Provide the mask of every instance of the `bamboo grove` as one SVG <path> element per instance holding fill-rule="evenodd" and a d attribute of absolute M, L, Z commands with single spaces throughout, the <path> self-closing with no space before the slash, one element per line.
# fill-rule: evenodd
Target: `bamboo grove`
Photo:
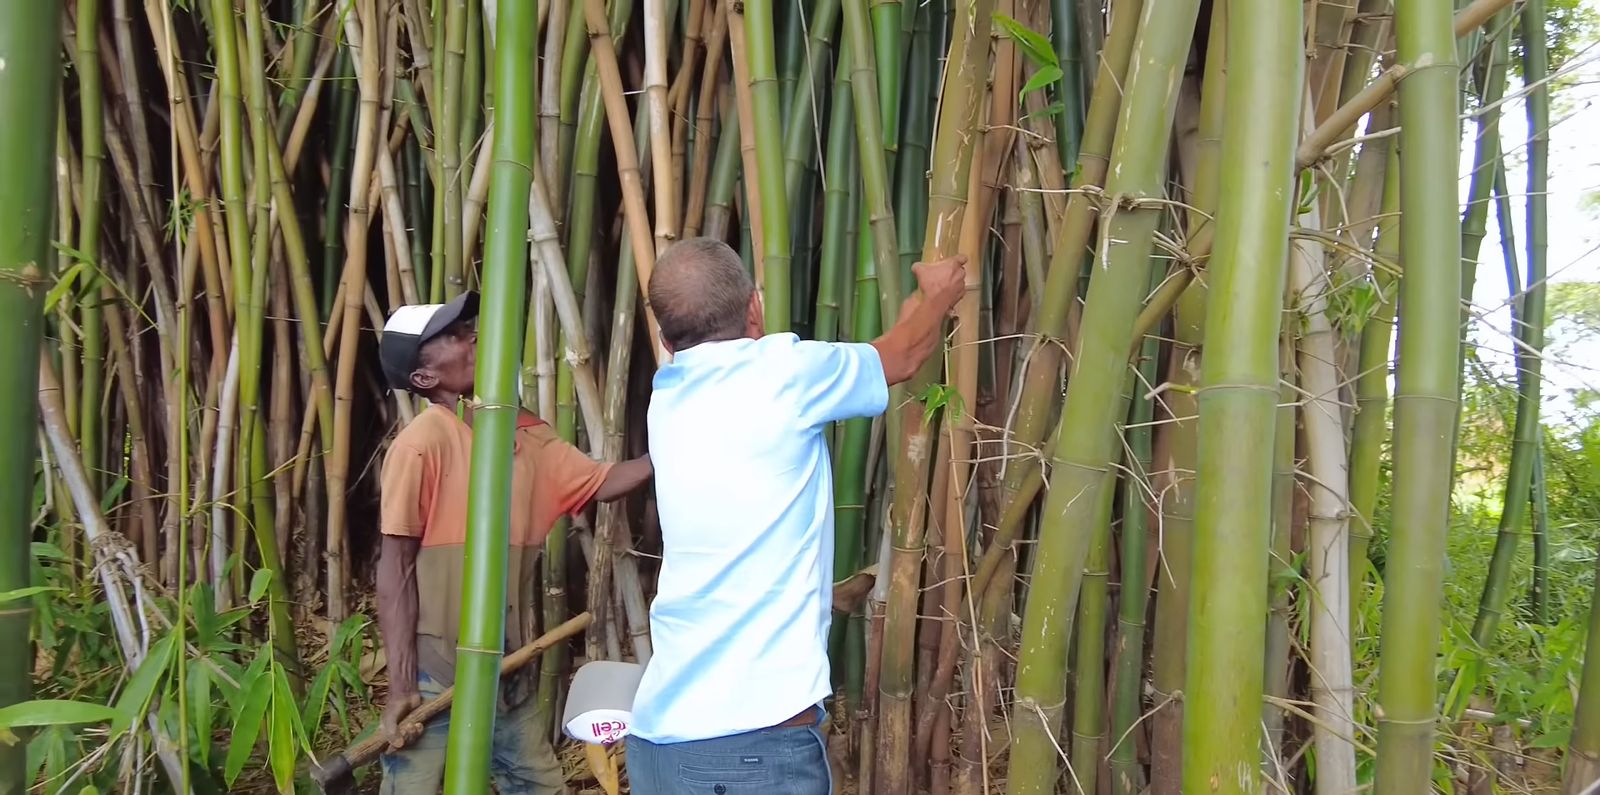
<path fill-rule="evenodd" d="M 916 262 L 967 254 L 967 294 L 948 326 L 948 347 L 893 397 L 886 416 L 833 427 L 837 579 L 873 574 L 871 594 L 835 614 L 830 649 L 838 692 L 829 724 L 836 785 L 874 793 L 1349 793 L 1485 792 L 1482 695 L 1494 685 L 1473 654 L 1440 674 L 1441 600 L 1473 287 L 1491 209 L 1514 283 L 1518 390 L 1498 537 L 1471 640 L 1482 653 L 1512 608 L 1511 581 L 1525 522 L 1543 515 L 1540 392 L 1545 309 L 1551 64 L 1547 0 L 794 0 L 3 0 L 0 10 L 0 373 L 0 459 L 38 463 L 0 481 L 0 794 L 94 778 L 130 792 L 146 776 L 175 793 L 225 788 L 254 764 L 282 791 L 360 717 L 324 709 L 332 691 L 383 680 L 370 650 L 379 463 L 387 440 L 421 408 L 378 376 L 375 335 L 396 306 L 485 291 L 479 384 L 488 403 L 521 401 L 594 457 L 614 461 L 642 453 L 652 371 L 666 355 L 641 292 L 657 255 L 684 237 L 716 237 L 739 250 L 763 294 L 767 331 L 867 342 L 894 322 Z M 650 657 L 647 608 L 661 539 L 648 499 L 605 506 L 550 535 L 533 601 L 549 628 L 586 609 L 596 617 L 583 643 L 543 656 L 539 698 L 555 705 L 574 664 Z M 505 587 L 505 531 L 481 508 L 505 502 L 510 420 L 485 413 L 474 471 L 473 574 L 464 604 L 491 605 Z M 448 789 L 481 792 L 501 614 L 486 608 L 461 631 L 483 664 L 462 670 Z M 29 713 L 31 690 L 90 658 L 114 661 L 126 676 L 107 712 Z M 103 636 L 49 658 L 29 653 L 60 621 L 45 583 L 65 582 L 106 606 Z M 1585 667 L 1566 765 L 1568 794 L 1600 777 L 1600 666 Z M 1526 186 L 1508 185 L 1501 107 L 1514 95 L 1527 110 Z M 120 765 L 66 742 L 49 726 L 103 723 L 132 750 Z M 1356 676 L 1360 642 L 1378 643 L 1377 677 Z M 1513 217 L 1508 190 L 1528 195 L 1526 217 Z"/>

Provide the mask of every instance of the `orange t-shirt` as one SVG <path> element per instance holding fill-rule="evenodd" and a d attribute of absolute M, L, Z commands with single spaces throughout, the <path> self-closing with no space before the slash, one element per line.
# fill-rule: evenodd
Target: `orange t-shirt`
<path fill-rule="evenodd" d="M 421 539 L 416 568 L 419 608 L 417 634 L 419 668 L 441 684 L 452 685 L 458 631 L 473 431 L 448 408 L 435 404 L 421 413 L 397 435 L 384 460 L 381 493 L 381 533 Z M 595 461 L 561 439 L 548 424 L 524 418 L 517 427 L 514 444 L 508 558 L 506 642 L 509 651 L 520 647 L 533 624 L 532 584 L 540 547 L 559 517 L 580 512 L 595 495 L 612 467 Z"/>

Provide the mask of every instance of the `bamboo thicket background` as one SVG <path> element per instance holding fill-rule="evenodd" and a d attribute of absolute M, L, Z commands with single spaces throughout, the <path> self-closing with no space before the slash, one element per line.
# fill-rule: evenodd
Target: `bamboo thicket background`
<path fill-rule="evenodd" d="M 1548 281 L 1549 131 L 1593 55 L 1595 8 L 1569 0 L 855 0 L 537 0 L 536 57 L 497 59 L 498 0 L 5 0 L 0 9 L 0 175 L 0 208 L 23 232 L 0 238 L 0 319 L 11 402 L 41 409 L 0 417 L 0 440 L 36 466 L 0 495 L 8 570 L 0 573 L 0 791 L 308 789 L 304 765 L 373 725 L 385 682 L 372 601 L 380 463 L 387 442 L 421 407 L 383 388 L 376 331 L 393 308 L 476 290 L 487 266 L 527 268 L 521 322 L 488 330 L 521 355 L 482 364 L 520 374 L 522 402 L 595 457 L 616 461 L 643 453 L 651 374 L 661 358 L 640 289 L 657 255 L 683 237 L 712 236 L 738 248 L 763 291 L 768 331 L 867 342 L 889 326 L 914 285 L 910 264 L 964 252 L 969 283 L 942 354 L 895 394 L 887 416 L 832 427 L 838 580 L 866 570 L 876 581 L 858 610 L 834 616 L 830 757 L 840 789 L 896 795 L 1189 792 L 1578 792 L 1600 773 L 1600 666 L 1583 667 L 1600 521 L 1592 391 L 1579 390 L 1541 420 L 1547 330 L 1581 342 L 1598 329 L 1595 284 Z M 558 705 L 568 673 L 585 659 L 649 659 L 648 614 L 661 535 L 646 495 L 599 509 L 551 534 L 533 593 L 545 627 L 588 609 L 596 619 L 584 641 L 543 657 L 539 698 Z M 523 141 L 532 170 L 526 262 L 484 262 L 495 140 Z M 1513 323 L 1496 336 L 1475 293 L 1485 241 L 1499 241 Z M 497 124 L 494 70 L 508 66 L 537 116 Z"/>

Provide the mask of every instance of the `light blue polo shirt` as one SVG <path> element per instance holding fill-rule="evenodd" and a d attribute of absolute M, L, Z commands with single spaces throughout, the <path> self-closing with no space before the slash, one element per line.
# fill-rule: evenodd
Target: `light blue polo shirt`
<path fill-rule="evenodd" d="M 632 735 L 658 744 L 717 738 L 774 726 L 823 701 L 831 692 L 826 644 L 831 618 L 834 518 L 831 466 L 823 431 L 831 421 L 880 415 L 887 407 L 888 391 L 880 357 L 872 345 L 807 342 L 789 333 L 702 344 L 679 353 L 656 373 L 648 417 L 649 442 L 664 549 L 657 593 L 650 612 L 653 654 L 634 699 Z"/>

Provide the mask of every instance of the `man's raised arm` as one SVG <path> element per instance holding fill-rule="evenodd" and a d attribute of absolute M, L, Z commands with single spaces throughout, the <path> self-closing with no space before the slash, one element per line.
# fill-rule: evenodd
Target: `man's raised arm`
<path fill-rule="evenodd" d="M 871 344 L 879 353 L 886 381 L 890 387 L 909 380 L 936 349 L 942 336 L 943 321 L 961 299 L 965 290 L 965 256 L 959 254 L 932 264 L 914 264 L 911 269 L 918 283 L 918 291 L 904 301 L 896 324 Z"/>

